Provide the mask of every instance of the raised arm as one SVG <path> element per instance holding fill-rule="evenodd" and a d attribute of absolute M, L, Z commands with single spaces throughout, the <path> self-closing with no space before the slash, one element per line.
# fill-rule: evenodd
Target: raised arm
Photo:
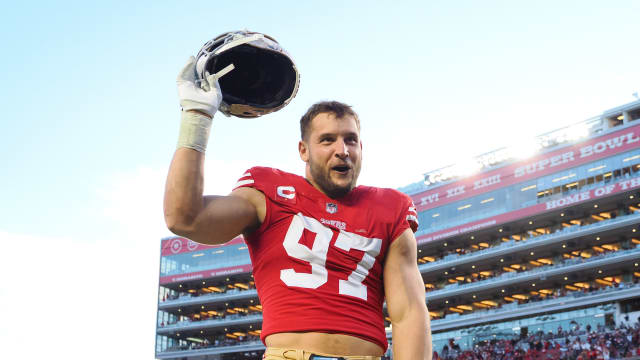
<path fill-rule="evenodd" d="M 430 321 L 425 299 L 425 287 L 417 266 L 417 259 L 416 240 L 411 229 L 406 229 L 391 245 L 384 266 L 384 282 L 387 307 L 392 326 L 392 342 L 394 359 L 401 360 L 432 359 L 432 351 Z"/>
<path fill-rule="evenodd" d="M 180 103 L 183 107 L 179 140 L 169 171 L 166 184 L 164 200 L 164 215 L 167 226 L 174 233 L 204 244 L 221 244 L 242 233 L 258 227 L 264 217 L 265 207 L 264 195 L 255 189 L 243 188 L 237 190 L 228 196 L 203 196 L 205 148 L 207 144 L 213 116 L 219 106 L 222 96 L 216 77 L 212 75 L 203 80 L 201 85 L 197 87 L 194 68 L 195 60 L 192 56 L 180 73 L 177 80 Z"/>

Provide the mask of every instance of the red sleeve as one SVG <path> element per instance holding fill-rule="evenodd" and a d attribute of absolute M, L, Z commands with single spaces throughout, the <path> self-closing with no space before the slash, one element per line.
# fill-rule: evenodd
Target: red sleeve
<path fill-rule="evenodd" d="M 417 209 L 414 203 L 409 196 L 405 195 L 404 196 L 406 200 L 405 211 L 404 215 L 406 220 L 409 224 L 413 232 L 417 232 L 419 225 Z"/>
<path fill-rule="evenodd" d="M 243 175 L 239 178 L 236 184 L 234 185 L 233 190 L 243 187 L 249 187 L 261 191 L 267 197 L 273 199 L 274 195 L 276 192 L 274 184 L 275 180 L 278 176 L 279 170 L 271 168 L 256 166 L 258 167 L 253 167 L 245 171 Z"/>
<path fill-rule="evenodd" d="M 403 193 L 399 193 L 399 198 L 401 205 L 400 211 L 395 224 L 393 230 L 391 241 L 393 241 L 404 232 L 407 228 L 411 228 L 414 233 L 417 231 L 419 225 L 416 207 L 410 197 Z"/>
<path fill-rule="evenodd" d="M 252 167 L 244 172 L 242 176 L 238 180 L 234 186 L 232 191 L 243 187 L 253 188 L 261 192 L 265 195 L 265 200 L 266 212 L 265 217 L 260 227 L 253 232 L 249 237 L 245 237 L 245 242 L 250 242 L 253 237 L 252 235 L 261 233 L 269 225 L 272 211 L 272 202 L 269 194 L 272 193 L 270 184 L 271 178 L 270 173 L 272 173 L 274 169 L 262 167 Z"/>
<path fill-rule="evenodd" d="M 246 187 L 257 188 L 256 185 L 257 185 L 254 179 L 254 174 L 253 176 L 252 171 L 255 173 L 257 169 L 256 167 L 246 170 L 245 172 L 238 180 L 236 184 L 234 186 L 232 190 L 235 190 L 241 187 Z"/>
<path fill-rule="evenodd" d="M 245 172 L 234 186 L 233 190 L 243 187 L 251 187 L 261 192 L 270 200 L 276 203 L 287 204 L 296 204 L 296 191 L 293 185 L 296 179 L 291 177 L 294 175 L 286 173 L 274 168 L 264 167 L 252 167 Z"/>

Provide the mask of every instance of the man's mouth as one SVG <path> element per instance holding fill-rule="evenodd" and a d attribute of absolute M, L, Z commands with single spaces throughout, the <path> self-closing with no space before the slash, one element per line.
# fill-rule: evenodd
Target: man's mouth
<path fill-rule="evenodd" d="M 336 165 L 338 166 L 333 166 L 331 169 L 336 172 L 343 175 L 347 174 L 351 169 L 351 166 L 347 165 Z"/>

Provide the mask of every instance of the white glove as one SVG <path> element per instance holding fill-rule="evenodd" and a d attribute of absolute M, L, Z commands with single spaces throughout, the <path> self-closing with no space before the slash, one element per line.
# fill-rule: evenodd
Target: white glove
<path fill-rule="evenodd" d="M 180 103 L 184 111 L 191 110 L 197 110 L 207 114 L 211 117 L 215 114 L 222 100 L 222 93 L 216 75 L 207 74 L 206 78 L 202 80 L 199 87 L 196 80 L 195 63 L 195 57 L 191 56 L 184 67 L 180 72 L 177 78 L 177 86 Z"/>
<path fill-rule="evenodd" d="M 177 80 L 177 85 L 180 104 L 183 109 L 181 119 L 180 133 L 177 146 L 178 148 L 185 147 L 204 153 L 207 145 L 213 116 L 217 110 L 222 100 L 222 93 L 216 76 L 207 74 L 206 78 L 201 81 L 199 87 L 196 82 L 195 63 L 195 59 L 192 55 L 186 64 L 179 74 Z M 187 110 L 197 110 L 197 112 Z"/>

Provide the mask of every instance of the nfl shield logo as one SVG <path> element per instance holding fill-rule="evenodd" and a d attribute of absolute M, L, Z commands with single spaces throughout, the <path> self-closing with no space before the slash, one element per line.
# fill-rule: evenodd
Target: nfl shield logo
<path fill-rule="evenodd" d="M 331 214 L 332 214 L 336 213 L 338 208 L 337 209 L 337 204 L 331 203 L 326 203 L 326 211 Z"/>

